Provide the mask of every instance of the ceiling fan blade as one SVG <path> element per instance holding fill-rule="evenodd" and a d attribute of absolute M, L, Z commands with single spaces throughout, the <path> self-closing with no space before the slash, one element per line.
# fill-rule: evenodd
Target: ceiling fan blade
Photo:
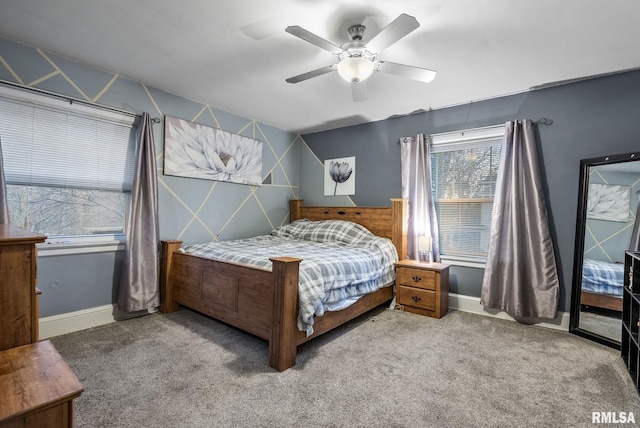
<path fill-rule="evenodd" d="M 337 70 L 337 65 L 333 64 L 335 65 L 327 66 L 321 68 L 304 73 L 290 78 L 286 79 L 286 82 L 291 83 L 296 83 L 315 77 Z"/>
<path fill-rule="evenodd" d="M 285 31 L 310 43 L 333 54 L 338 54 L 342 53 L 342 49 L 337 45 L 318 36 L 301 27 L 296 25 L 297 26 L 288 26 Z"/>
<path fill-rule="evenodd" d="M 366 83 L 363 81 L 362 81 L 355 83 L 351 83 L 353 101 L 358 102 L 365 101 L 368 97 Z"/>
<path fill-rule="evenodd" d="M 396 75 L 427 83 L 431 82 L 436 76 L 436 71 L 418 67 L 401 64 L 385 61 L 379 61 L 376 65 L 376 71 Z"/>
<path fill-rule="evenodd" d="M 385 49 L 401 39 L 419 27 L 420 25 L 416 18 L 403 13 L 397 17 L 397 18 L 384 28 L 365 45 L 365 49 L 370 52 L 375 54 L 379 54 Z"/>

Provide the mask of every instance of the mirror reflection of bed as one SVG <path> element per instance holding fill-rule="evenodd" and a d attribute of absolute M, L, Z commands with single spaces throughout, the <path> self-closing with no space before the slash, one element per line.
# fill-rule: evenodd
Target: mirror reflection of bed
<path fill-rule="evenodd" d="M 621 340 L 621 324 L 624 264 L 624 252 L 630 248 L 638 206 L 640 190 L 640 163 L 635 161 L 634 156 L 620 155 L 597 159 L 589 159 L 582 162 L 580 198 L 579 205 L 583 212 L 578 212 L 578 223 L 576 241 L 576 266 L 573 274 L 580 272 L 579 278 L 574 278 L 574 293 L 573 305 L 577 306 L 578 310 L 572 309 L 572 316 L 578 320 L 570 322 L 581 332 L 592 334 L 602 342 L 612 346 L 619 345 Z"/>
<path fill-rule="evenodd" d="M 612 263 L 605 261 L 590 259 L 586 255 L 583 261 L 583 267 L 581 301 L 580 328 L 591 331 L 619 342 L 621 338 L 621 323 L 623 276 L 624 265 L 620 262 Z"/>

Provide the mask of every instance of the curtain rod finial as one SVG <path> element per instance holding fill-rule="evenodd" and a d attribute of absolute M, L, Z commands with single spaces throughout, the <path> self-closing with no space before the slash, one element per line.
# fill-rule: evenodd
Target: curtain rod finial
<path fill-rule="evenodd" d="M 554 120 L 543 117 L 544 118 L 539 119 L 539 120 L 534 122 L 535 124 L 552 125 Z"/>

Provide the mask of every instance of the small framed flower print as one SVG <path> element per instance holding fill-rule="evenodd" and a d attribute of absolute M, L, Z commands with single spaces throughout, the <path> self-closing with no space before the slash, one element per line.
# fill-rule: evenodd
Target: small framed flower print
<path fill-rule="evenodd" d="M 346 157 L 344 158 L 338 158 L 324 161 L 324 167 L 325 171 L 324 176 L 324 196 L 351 195 L 355 194 L 355 157 Z"/>

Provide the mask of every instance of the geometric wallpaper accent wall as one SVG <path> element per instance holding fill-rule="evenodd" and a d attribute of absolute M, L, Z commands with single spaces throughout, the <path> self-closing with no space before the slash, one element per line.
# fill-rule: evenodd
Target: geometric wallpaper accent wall
<path fill-rule="evenodd" d="M 288 200 L 299 196 L 299 152 L 302 141 L 299 136 L 211 106 L 175 95 L 108 71 L 97 69 L 42 50 L 5 39 L 0 38 L 0 80 L 39 89 L 136 114 L 147 112 L 153 117 L 161 118 L 162 122 L 153 125 L 158 171 L 160 239 L 181 239 L 186 244 L 215 240 L 225 240 L 270 233 L 272 229 L 289 221 Z M 162 175 L 164 115 L 187 120 L 262 141 L 262 186 L 255 186 Z M 41 251 L 38 264 L 39 287 L 42 292 L 39 302 L 40 316 L 45 317 L 114 304 L 116 298 L 121 268 L 122 252 L 102 252 L 44 257 L 45 251 Z"/>
<path fill-rule="evenodd" d="M 262 163 L 263 185 L 257 186 L 170 176 L 163 176 L 159 170 L 159 194 L 161 210 L 169 215 L 161 216 L 161 228 L 163 235 L 190 243 L 241 238 L 268 233 L 273 229 L 289 222 L 289 211 L 288 200 L 298 196 L 298 137 L 292 139 L 281 131 L 259 124 L 254 121 L 247 121 L 241 128 L 231 132 L 262 141 L 263 152 Z M 218 125 L 219 119 L 211 108 L 206 108 L 199 117 L 185 118 L 190 121 L 223 129 Z M 161 158 L 158 163 L 160 170 Z"/>
<path fill-rule="evenodd" d="M 634 225 L 639 200 L 640 184 L 640 173 L 617 172 L 602 170 L 596 167 L 590 167 L 589 184 L 604 184 L 630 186 L 629 218 L 627 222 L 608 221 L 586 218 L 584 254 L 585 258 L 615 263 L 624 263 L 624 252 L 628 249 Z"/>
<path fill-rule="evenodd" d="M 263 150 L 262 165 L 263 185 L 256 186 L 163 175 L 163 122 L 153 125 L 158 168 L 160 234 L 162 239 L 181 239 L 188 243 L 239 238 L 268 233 L 274 228 L 288 222 L 288 200 L 298 197 L 298 161 L 300 140 L 298 136 L 216 108 L 212 106 L 183 98 L 146 85 L 111 72 L 96 69 L 41 50 L 0 38 L 0 79 L 26 86 L 45 90 L 92 103 L 111 107 L 137 114 L 148 112 L 151 116 L 163 119 L 167 115 L 202 124 L 261 141 Z"/>

